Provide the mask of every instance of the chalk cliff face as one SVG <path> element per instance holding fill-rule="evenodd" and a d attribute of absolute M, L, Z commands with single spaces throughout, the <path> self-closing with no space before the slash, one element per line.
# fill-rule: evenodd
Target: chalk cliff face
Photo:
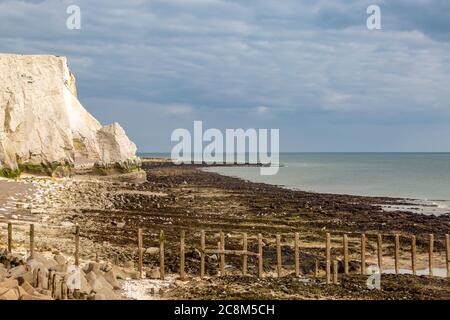
<path fill-rule="evenodd" d="M 69 68 L 65 57 L 49 56 L 33 56 L 0 54 L 0 173 L 11 173 L 23 171 L 43 170 L 51 173 L 62 168 L 66 169 L 93 168 L 111 168 L 127 171 L 139 166 L 139 161 L 135 154 L 137 146 L 129 140 L 124 131 L 117 123 L 104 127 L 90 114 L 86 111 L 77 98 L 75 78 Z"/>

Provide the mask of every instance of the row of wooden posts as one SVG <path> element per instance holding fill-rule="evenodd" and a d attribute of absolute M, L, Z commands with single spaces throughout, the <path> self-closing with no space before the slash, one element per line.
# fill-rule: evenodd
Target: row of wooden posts
<path fill-rule="evenodd" d="M 207 254 L 216 254 L 220 256 L 219 265 L 219 275 L 225 275 L 225 255 L 235 255 L 242 256 L 242 274 L 247 276 L 248 268 L 248 256 L 254 256 L 258 258 L 258 277 L 263 277 L 263 238 L 261 234 L 257 235 L 258 249 L 258 253 L 248 251 L 248 238 L 247 233 L 243 233 L 243 246 L 242 250 L 225 250 L 225 234 L 220 231 L 220 240 L 217 245 L 217 249 L 207 249 L 205 231 L 202 229 L 200 244 L 200 276 L 202 279 L 205 275 L 205 258 Z M 330 233 L 326 233 L 325 249 L 326 261 L 326 283 L 337 283 L 338 273 L 338 260 L 331 260 L 331 237 Z M 185 231 L 180 231 L 180 279 L 186 279 L 185 264 Z M 161 279 L 165 279 L 165 268 L 164 247 L 165 237 L 164 232 L 162 229 L 159 236 L 160 274 Z M 294 240 L 295 275 L 300 277 L 300 248 L 299 233 L 295 233 Z M 143 230 L 138 228 L 138 269 L 142 277 L 143 269 Z M 349 274 L 349 257 L 348 234 L 343 234 L 343 256 L 344 274 Z M 281 236 L 277 233 L 276 238 L 277 272 L 279 278 L 282 274 L 282 253 Z M 360 238 L 361 246 L 361 274 L 366 274 L 366 247 L 367 239 L 365 234 L 361 234 Z M 394 256 L 395 266 L 395 273 L 399 275 L 400 269 L 400 236 L 395 233 L 395 252 Z M 413 275 L 417 275 L 416 254 L 416 237 L 414 234 L 411 238 L 411 266 Z M 377 233 L 377 255 L 379 272 L 382 273 L 383 267 L 382 235 Z M 429 234 L 429 275 L 433 277 L 433 270 L 434 234 Z M 447 233 L 445 236 L 446 252 L 446 261 L 447 277 L 450 277 L 450 237 Z M 316 259 L 315 268 L 315 276 L 318 276 L 319 263 Z M 331 262 L 333 262 L 333 279 L 331 279 Z"/>
<path fill-rule="evenodd" d="M 77 226 L 75 226 L 75 250 L 74 254 L 75 266 L 79 266 L 80 239 L 80 228 L 77 224 Z M 30 256 L 29 256 L 32 260 L 35 256 L 35 228 L 34 224 L 30 224 L 30 229 L 29 233 L 30 237 L 29 247 L 30 251 Z M 12 251 L 13 231 L 13 227 L 12 223 L 8 223 L 7 232 L 7 250 L 10 254 Z"/>
<path fill-rule="evenodd" d="M 200 244 L 200 277 L 204 279 L 205 273 L 205 263 L 206 255 L 211 254 L 215 254 L 219 255 L 219 275 L 225 275 L 225 255 L 235 255 L 242 256 L 242 275 L 248 275 L 248 256 L 256 256 L 258 260 L 258 277 L 263 277 L 263 239 L 262 234 L 257 234 L 258 252 L 252 252 L 248 250 L 248 237 L 247 233 L 243 233 L 243 245 L 242 250 L 229 250 L 225 249 L 225 235 L 221 230 L 220 235 L 220 240 L 217 244 L 217 249 L 210 249 L 206 248 L 206 233 L 202 229 Z M 331 237 L 330 233 L 326 233 L 325 246 L 326 268 L 326 283 L 337 283 L 338 265 L 338 260 L 331 258 Z M 159 236 L 160 279 L 165 279 L 165 235 L 162 229 Z M 185 232 L 183 229 L 180 233 L 180 266 L 179 273 L 182 280 L 186 279 L 185 264 Z M 143 255 L 144 251 L 143 238 L 143 229 L 139 228 L 137 233 L 138 243 L 138 268 L 141 278 L 143 274 Z M 300 248 L 299 233 L 294 233 L 294 240 L 295 275 L 300 277 Z M 361 266 L 360 270 L 361 274 L 366 274 L 366 250 L 367 238 L 365 234 L 360 234 L 360 241 Z M 343 250 L 343 256 L 344 274 L 349 274 L 349 256 L 348 235 L 344 233 L 342 242 Z M 278 277 L 282 277 L 282 253 L 281 236 L 277 234 L 276 239 L 277 273 Z M 394 265 L 395 273 L 398 274 L 400 267 L 400 236 L 395 233 L 394 250 Z M 429 270 L 429 275 L 433 277 L 434 234 L 429 234 L 428 258 Z M 377 233 L 377 256 L 379 272 L 382 273 L 383 269 L 383 264 L 382 235 Z M 412 274 L 416 275 L 417 270 L 416 257 L 416 237 L 414 234 L 411 238 L 411 264 Z M 80 239 L 80 228 L 77 224 L 75 228 L 75 250 L 74 255 L 75 265 L 79 267 Z M 447 277 L 450 277 L 450 236 L 446 233 L 445 238 Z M 34 224 L 30 224 L 30 257 L 34 259 L 35 245 L 35 231 Z M 12 252 L 13 231 L 12 227 L 12 223 L 8 223 L 8 241 L 7 239 L 8 252 Z M 316 259 L 315 268 L 315 276 L 318 277 L 319 263 Z M 333 280 L 331 273 L 332 262 L 333 264 Z"/>

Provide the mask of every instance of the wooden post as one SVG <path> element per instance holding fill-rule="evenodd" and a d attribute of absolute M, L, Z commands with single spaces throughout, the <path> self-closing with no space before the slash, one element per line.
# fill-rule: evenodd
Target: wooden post
<path fill-rule="evenodd" d="M 299 241 L 299 233 L 295 233 L 294 245 L 295 257 L 295 273 L 296 277 L 299 277 L 300 275 L 300 260 Z"/>
<path fill-rule="evenodd" d="M 143 232 L 141 228 L 138 228 L 138 269 L 141 280 L 143 276 Z"/>
<path fill-rule="evenodd" d="M 446 259 L 447 277 L 449 277 L 450 279 L 450 235 L 448 234 L 445 235 L 446 247 Z"/>
<path fill-rule="evenodd" d="M 201 256 L 200 271 L 200 275 L 201 279 L 203 279 L 205 274 L 205 254 L 206 246 L 205 231 L 203 230 L 201 230 Z"/>
<path fill-rule="evenodd" d="M 51 297 L 54 298 L 56 297 L 56 289 L 57 281 L 56 283 L 57 278 L 56 277 L 56 273 L 52 273 L 52 279 L 51 284 L 52 282 L 51 293 Z"/>
<path fill-rule="evenodd" d="M 160 230 L 160 238 L 159 236 L 160 246 L 159 252 L 160 260 L 160 279 L 163 280 L 165 279 L 165 250 L 164 245 L 165 247 L 164 241 L 165 243 L 165 238 L 164 231 L 162 230 Z"/>
<path fill-rule="evenodd" d="M 344 272 L 347 276 L 349 273 L 349 263 L 348 246 L 348 238 L 347 234 L 344 234 L 343 237 L 343 243 L 344 267 Z"/>
<path fill-rule="evenodd" d="M 245 253 L 243 256 L 242 272 L 245 277 L 247 275 L 248 261 L 248 257 Z M 243 236 L 243 251 L 246 252 L 248 251 L 248 246 L 247 233 L 244 233 Z"/>
<path fill-rule="evenodd" d="M 433 234 L 429 234 L 429 275 L 432 276 L 433 276 L 433 259 L 434 241 L 434 236 Z"/>
<path fill-rule="evenodd" d="M 61 281 L 61 300 L 67 300 L 67 286 L 66 279 L 64 276 Z"/>
<path fill-rule="evenodd" d="M 181 280 L 185 280 L 185 231 L 183 230 L 181 231 L 180 232 L 180 278 Z"/>
<path fill-rule="evenodd" d="M 330 233 L 326 233 L 326 284 L 330 284 L 331 282 L 331 244 Z"/>
<path fill-rule="evenodd" d="M 365 234 L 361 234 L 361 274 L 364 275 L 366 274 L 366 238 Z"/>
<path fill-rule="evenodd" d="M 395 234 L 395 268 L 395 274 L 399 274 L 399 249 L 400 245 L 399 238 L 399 234 Z"/>
<path fill-rule="evenodd" d="M 7 239 L 8 245 L 8 252 L 11 253 L 12 251 L 12 224 L 10 221 L 8 224 L 8 241 Z"/>
<path fill-rule="evenodd" d="M 319 273 L 319 263 L 317 259 L 315 259 L 315 268 L 314 277 L 317 278 Z"/>
<path fill-rule="evenodd" d="M 339 261 L 335 260 L 333 262 L 333 284 L 338 284 L 338 262 Z"/>
<path fill-rule="evenodd" d="M 383 270 L 383 261 L 382 244 L 382 236 L 383 235 L 379 234 L 377 236 L 377 246 L 378 262 L 378 266 L 380 274 L 382 274 Z"/>
<path fill-rule="evenodd" d="M 220 275 L 223 276 L 225 275 L 225 254 L 221 253 L 223 254 L 220 254 Z M 223 232 L 221 230 L 220 235 L 220 250 L 225 250 L 225 237 Z"/>
<path fill-rule="evenodd" d="M 30 256 L 32 260 L 34 257 L 35 242 L 34 241 L 34 224 L 30 224 Z"/>
<path fill-rule="evenodd" d="M 258 234 L 258 277 L 261 278 L 263 277 L 263 247 L 262 234 Z"/>
<path fill-rule="evenodd" d="M 32 270 L 32 280 L 31 285 L 35 288 L 39 287 L 38 286 L 38 269 L 36 268 Z"/>
<path fill-rule="evenodd" d="M 50 270 L 48 273 L 47 285 L 47 289 L 50 291 L 51 290 L 53 285 L 52 286 L 53 275 L 54 271 Z"/>
<path fill-rule="evenodd" d="M 411 240 L 411 260 L 412 274 L 415 275 L 416 275 L 416 236 L 414 235 L 412 235 Z"/>
<path fill-rule="evenodd" d="M 277 259 L 277 276 L 280 277 L 281 277 L 282 271 L 282 260 L 281 241 L 281 237 L 278 233 L 276 236 L 276 241 Z"/>
<path fill-rule="evenodd" d="M 79 234 L 80 228 L 77 224 L 76 226 L 75 231 L 75 258 L 75 266 L 79 267 Z"/>

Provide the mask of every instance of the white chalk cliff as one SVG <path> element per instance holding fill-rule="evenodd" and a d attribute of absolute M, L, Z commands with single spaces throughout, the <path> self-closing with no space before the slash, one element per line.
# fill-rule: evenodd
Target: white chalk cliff
<path fill-rule="evenodd" d="M 124 131 L 117 123 L 103 127 L 81 104 L 77 98 L 75 78 L 71 72 L 65 57 L 45 55 L 24 55 L 0 54 L 0 171 L 7 172 L 39 168 L 50 168 L 54 171 L 57 167 L 74 168 L 114 168 L 128 170 L 139 166 L 135 144 L 129 140 Z"/>

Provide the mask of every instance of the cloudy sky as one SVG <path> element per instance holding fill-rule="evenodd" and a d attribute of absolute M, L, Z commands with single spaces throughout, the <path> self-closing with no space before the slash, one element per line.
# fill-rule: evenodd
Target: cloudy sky
<path fill-rule="evenodd" d="M 13 53 L 66 55 L 77 78 L 79 97 L 84 106 L 103 123 L 120 122 L 141 151 L 171 151 L 170 133 L 176 128 L 192 128 L 194 120 L 203 120 L 205 127 L 226 128 L 279 128 L 282 151 L 450 151 L 450 1 L 446 0 L 220 0 L 134 0 L 121 1 L 100 0 L 0 0 L 0 52 Z M 81 30 L 66 29 L 66 8 L 72 4 L 79 5 L 82 15 Z M 377 4 L 381 7 L 382 30 L 367 30 L 367 6 Z"/>

